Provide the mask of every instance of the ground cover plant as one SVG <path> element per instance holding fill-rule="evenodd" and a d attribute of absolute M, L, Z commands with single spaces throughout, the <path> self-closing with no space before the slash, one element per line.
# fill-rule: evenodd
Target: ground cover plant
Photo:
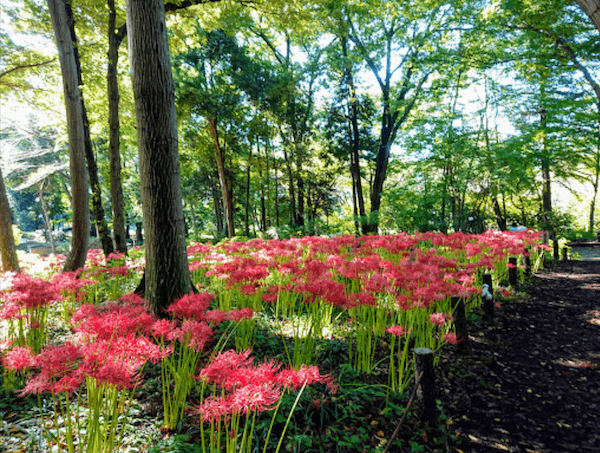
<path fill-rule="evenodd" d="M 104 257 L 97 251 L 90 251 L 86 267 L 73 273 L 57 273 L 62 257 L 32 264 L 23 263 L 24 274 L 5 273 L 2 277 L 1 339 L 2 343 L 2 424 L 9 425 L 7 442 L 27 446 L 27 451 L 109 452 L 128 451 L 275 452 L 279 451 L 352 452 L 383 451 L 407 403 L 407 391 L 413 377 L 412 348 L 427 347 L 435 351 L 458 342 L 453 327 L 452 295 L 462 297 L 473 307 L 479 304 L 483 273 L 492 273 L 495 282 L 506 280 L 508 257 L 529 255 L 535 266 L 540 254 L 540 234 L 530 231 L 503 233 L 490 231 L 481 235 L 424 233 L 415 235 L 311 237 L 277 240 L 225 241 L 218 244 L 192 243 L 187 250 L 196 293 L 182 296 L 160 317 L 152 315 L 134 292 L 143 268 L 142 251 Z M 407 448 L 406 441 L 418 450 L 418 440 L 397 439 L 396 446 Z M 15 419 L 13 405 L 23 405 L 31 409 Z"/>

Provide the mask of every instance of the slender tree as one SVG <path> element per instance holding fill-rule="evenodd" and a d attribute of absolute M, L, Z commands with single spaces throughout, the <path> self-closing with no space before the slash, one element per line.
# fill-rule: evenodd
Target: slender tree
<path fill-rule="evenodd" d="M 20 272 L 19 261 L 16 253 L 16 249 L 12 226 L 12 216 L 2 174 L 1 167 L 0 169 L 0 257 L 2 261 L 2 270 L 6 271 L 9 270 Z"/>
<path fill-rule="evenodd" d="M 66 109 L 69 143 L 70 175 L 72 191 L 72 201 L 73 223 L 71 247 L 64 266 L 64 271 L 73 271 L 79 268 L 84 267 L 87 255 L 90 225 L 87 176 L 85 162 L 84 127 L 81 96 L 79 90 L 78 73 L 74 51 L 74 45 L 68 20 L 67 5 L 66 0 L 48 0 L 48 6 L 57 45 L 63 80 L 64 96 Z"/>

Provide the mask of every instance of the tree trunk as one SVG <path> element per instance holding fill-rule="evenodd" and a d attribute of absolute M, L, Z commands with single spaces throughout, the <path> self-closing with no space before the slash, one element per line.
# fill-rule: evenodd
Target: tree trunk
<path fill-rule="evenodd" d="M 590 18 L 596 29 L 600 30 L 600 0 L 574 0 L 579 5 L 586 15 Z"/>
<path fill-rule="evenodd" d="M 552 207 L 551 184 L 551 178 L 550 159 L 547 141 L 546 132 L 547 121 L 546 120 L 546 111 L 542 108 L 540 111 L 540 127 L 542 131 L 541 144 L 541 162 L 542 184 L 542 211 L 544 220 L 546 223 L 545 228 L 549 228 L 553 230 L 554 226 L 552 224 Z"/>
<path fill-rule="evenodd" d="M 69 141 L 70 174 L 72 189 L 72 206 L 73 224 L 71 248 L 64 265 L 64 271 L 73 271 L 84 266 L 86 261 L 89 239 L 90 222 L 89 214 L 88 188 L 85 161 L 84 130 L 82 104 L 78 81 L 78 73 L 74 51 L 74 47 L 68 22 L 67 5 L 65 0 L 47 0 L 57 46 L 62 74 L 67 121 L 67 126 Z"/>
<path fill-rule="evenodd" d="M 292 167 L 287 151 L 284 144 L 283 152 L 284 150 L 284 157 L 286 165 L 288 177 L 290 200 L 289 212 L 291 225 L 297 226 L 296 209 L 296 196 L 294 180 L 293 174 Z"/>
<path fill-rule="evenodd" d="M 358 217 L 357 221 L 360 225 L 360 230 L 364 235 L 366 232 L 366 214 L 362 184 L 362 180 L 360 168 L 360 158 L 359 154 L 360 144 L 360 134 L 358 120 L 358 108 L 357 95 L 352 72 L 350 65 L 346 65 L 345 72 L 346 80 L 348 85 L 349 105 L 351 152 L 351 173 L 353 180 L 355 201 L 358 205 Z M 343 57 L 347 60 L 347 53 L 348 39 L 345 35 L 341 40 Z"/>
<path fill-rule="evenodd" d="M 12 216 L 1 170 L 0 167 L 0 257 L 2 261 L 2 271 L 8 271 L 10 270 L 20 272 L 20 270 L 13 232 L 12 223 Z"/>
<path fill-rule="evenodd" d="M 249 226 L 250 220 L 250 192 L 251 168 L 252 152 L 252 148 L 250 145 L 250 149 L 248 155 L 248 160 L 246 172 L 245 203 L 245 236 L 250 238 L 250 230 Z"/>
<path fill-rule="evenodd" d="M 95 219 L 96 227 L 102 246 L 105 257 L 114 251 L 113 245 L 105 219 L 102 201 L 101 189 L 98 176 L 98 170 L 92 144 L 89 127 L 89 122 L 81 88 L 80 88 L 81 106 L 81 110 L 83 117 L 85 156 L 87 163 L 91 193 L 91 208 Z M 73 44 L 73 52 L 78 73 L 77 78 L 80 87 L 83 86 L 83 81 L 77 43 L 77 39 L 75 29 L 75 21 L 70 3 L 66 3 L 67 20 L 70 28 L 71 39 Z"/>
<path fill-rule="evenodd" d="M 146 259 L 144 297 L 149 303 L 154 313 L 165 317 L 165 309 L 177 298 L 192 291 L 186 247 L 180 176 L 175 101 L 175 89 L 170 60 L 164 2 L 160 0 L 127 0 L 127 20 L 130 67 L 135 104 L 140 174 L 140 187 L 145 235 L 145 253 Z"/>
<path fill-rule="evenodd" d="M 117 72 L 119 53 L 119 48 L 125 36 L 126 26 L 116 29 L 116 12 L 114 0 L 108 0 L 109 17 L 108 36 L 109 46 L 107 68 L 107 84 L 109 116 L 109 151 L 110 173 L 110 188 L 113 218 L 113 236 L 116 249 L 122 253 L 127 253 L 124 207 L 124 201 L 121 174 L 119 106 L 120 98 Z"/>
<path fill-rule="evenodd" d="M 260 188 L 260 231 L 265 232 L 267 228 L 266 199 L 268 197 L 269 189 L 269 164 L 268 147 L 265 143 L 265 160 L 264 160 L 266 167 L 265 171 L 266 175 L 263 175 L 262 167 L 262 163 L 259 159 L 257 166 L 257 169 L 259 174 Z M 257 138 L 257 154 L 260 158 L 260 143 L 258 135 Z"/>
<path fill-rule="evenodd" d="M 278 182 L 278 175 L 277 162 L 275 157 L 273 157 L 274 180 L 274 203 L 276 222 L 276 227 L 280 227 L 279 199 L 278 192 L 279 183 Z"/>
<path fill-rule="evenodd" d="M 506 231 L 507 229 L 507 224 L 506 217 L 504 216 L 498 200 L 498 196 L 494 195 L 492 199 L 494 213 L 495 213 L 496 220 L 498 227 L 501 231 Z"/>
<path fill-rule="evenodd" d="M 98 169 L 93 150 L 89 129 L 88 119 L 84 103 L 82 98 L 82 110 L 84 122 L 84 134 L 85 150 L 91 189 L 91 205 L 95 220 L 96 226 L 101 243 L 104 255 L 107 256 L 114 252 L 113 242 L 105 219 L 104 210 L 102 203 L 102 199 L 101 188 L 98 175 Z"/>
<path fill-rule="evenodd" d="M 46 236 L 51 245 L 51 252 L 56 255 L 56 249 L 53 234 L 53 230 L 52 225 L 49 218 L 47 207 L 45 203 L 44 194 L 44 186 L 47 180 L 42 180 L 39 185 L 39 198 L 46 232 Z"/>
<path fill-rule="evenodd" d="M 235 236 L 233 213 L 233 201 L 226 174 L 225 167 L 224 151 L 220 144 L 217 126 L 217 118 L 211 118 L 209 121 L 209 126 L 211 134 L 215 143 L 216 151 L 216 159 L 223 202 L 223 206 L 225 214 L 227 236 L 231 238 Z"/>

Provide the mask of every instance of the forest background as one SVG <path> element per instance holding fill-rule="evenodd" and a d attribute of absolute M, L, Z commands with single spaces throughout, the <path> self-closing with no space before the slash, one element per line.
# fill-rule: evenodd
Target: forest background
<path fill-rule="evenodd" d="M 600 171 L 600 105 L 598 32 L 577 4 L 564 0 L 520 1 L 340 1 L 196 1 L 165 2 L 177 111 L 183 206 L 188 239 L 235 237 L 283 237 L 318 234 L 436 231 L 477 232 L 520 225 L 566 234 L 598 228 L 595 213 Z M 24 0 L 2 2 L 0 87 L 2 120 L 0 165 L 16 226 L 22 231 L 44 230 L 48 243 L 72 228 L 71 181 L 59 61 L 46 1 Z M 95 225 L 103 250 L 126 248 L 125 239 L 143 231 L 133 90 L 129 73 L 125 2 L 110 0 L 70 1 L 69 5 L 91 150 L 87 157 Z"/>

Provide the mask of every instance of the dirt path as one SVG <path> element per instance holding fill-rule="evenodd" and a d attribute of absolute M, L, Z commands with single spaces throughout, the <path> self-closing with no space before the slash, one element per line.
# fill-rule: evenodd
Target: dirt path
<path fill-rule="evenodd" d="M 472 327 L 472 352 L 461 356 L 451 353 L 442 359 L 440 386 L 440 395 L 445 412 L 451 420 L 450 431 L 458 437 L 454 451 L 483 453 L 515 452 L 564 453 L 600 452 L 600 261 L 572 261 L 558 264 L 535 275 L 525 297 L 506 303 L 496 310 L 497 317 L 491 322 L 481 322 Z"/>

